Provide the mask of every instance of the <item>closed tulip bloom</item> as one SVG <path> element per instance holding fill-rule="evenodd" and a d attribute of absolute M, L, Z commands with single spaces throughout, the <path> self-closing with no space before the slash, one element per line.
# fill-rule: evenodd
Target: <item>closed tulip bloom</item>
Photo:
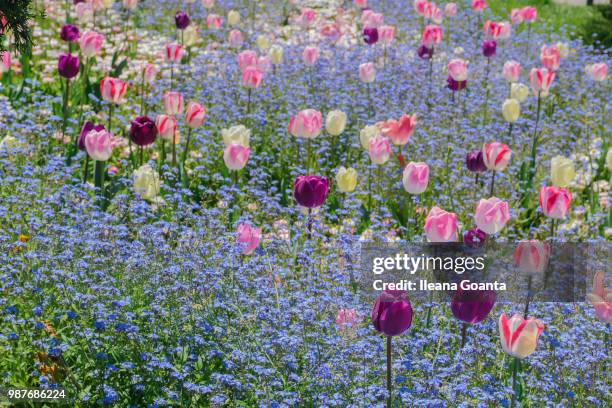
<path fill-rule="evenodd" d="M 141 116 L 132 121 L 129 133 L 130 138 L 132 142 L 139 146 L 144 146 L 152 144 L 155 140 L 157 136 L 157 128 L 155 124 L 149 117 L 145 116 Z"/>
<path fill-rule="evenodd" d="M 375 125 L 370 125 L 365 127 L 361 130 L 359 135 L 360 143 L 363 149 L 368 150 L 370 141 L 373 138 L 380 135 L 380 128 Z"/>
<path fill-rule="evenodd" d="M 457 217 L 455 213 L 448 212 L 436 206 L 431 209 L 426 218 L 424 229 L 426 235 L 429 241 L 441 243 L 446 242 L 457 242 Z"/>
<path fill-rule="evenodd" d="M 483 29 L 485 36 L 486 39 L 496 39 L 500 37 L 501 33 L 503 27 L 499 23 L 495 21 L 487 20 L 483 26 Z"/>
<path fill-rule="evenodd" d="M 97 161 L 107 161 L 112 154 L 113 142 L 113 135 L 104 129 L 99 131 L 93 130 L 88 133 L 84 141 L 86 150 L 91 159 Z"/>
<path fill-rule="evenodd" d="M 71 79 L 75 77 L 78 73 L 80 68 L 80 62 L 78 56 L 74 56 L 70 54 L 60 54 L 58 61 L 58 71 L 61 76 L 67 79 Z"/>
<path fill-rule="evenodd" d="M 428 48 L 428 47 L 424 45 L 420 45 L 417 50 L 417 53 L 420 58 L 425 59 L 431 59 L 433 56 L 434 50 L 432 46 L 432 48 Z"/>
<path fill-rule="evenodd" d="M 456 3 L 448 3 L 445 5 L 444 12 L 445 16 L 451 18 L 449 17 L 454 17 L 457 13 L 457 7 Z"/>
<path fill-rule="evenodd" d="M 370 158 L 373 164 L 382 165 L 386 163 L 389 159 L 392 152 L 391 145 L 388 138 L 381 136 L 374 136 L 370 141 L 368 150 Z"/>
<path fill-rule="evenodd" d="M 190 102 L 187 107 L 185 115 L 185 124 L 192 129 L 202 126 L 207 116 L 207 112 L 205 108 L 200 104 L 195 102 Z"/>
<path fill-rule="evenodd" d="M 390 45 L 392 42 L 394 38 L 395 32 L 395 28 L 396 27 L 384 25 L 386 26 L 382 26 L 378 29 L 379 35 L 379 39 L 383 45 Z"/>
<path fill-rule="evenodd" d="M 413 5 L 416 13 L 422 16 L 426 15 L 425 14 L 426 7 L 428 6 L 429 2 L 426 0 L 414 0 Z"/>
<path fill-rule="evenodd" d="M 177 124 L 176 118 L 174 116 L 161 114 L 157 116 L 156 121 L 156 125 L 158 136 L 167 141 L 173 142 L 176 136 Z"/>
<path fill-rule="evenodd" d="M 309 46 L 304 49 L 303 54 L 303 61 L 305 65 L 310 66 L 314 66 L 318 59 L 320 55 L 320 51 L 318 47 L 314 46 Z"/>
<path fill-rule="evenodd" d="M 497 44 L 495 40 L 485 40 L 482 45 L 482 52 L 485 57 L 490 58 L 496 55 L 496 50 Z"/>
<path fill-rule="evenodd" d="M 176 44 L 172 43 L 174 44 L 168 44 L 166 47 L 166 51 L 165 58 L 166 56 L 166 61 L 172 63 L 178 63 L 181 61 L 182 51 L 182 47 L 180 44 Z"/>
<path fill-rule="evenodd" d="M 500 31 L 498 35 L 497 39 L 504 40 L 510 38 L 512 31 L 512 27 L 510 23 L 506 21 L 499 23 Z"/>
<path fill-rule="evenodd" d="M 345 129 L 347 120 L 347 116 L 343 111 L 337 110 L 332 110 L 327 114 L 325 123 L 326 129 L 329 134 L 333 136 L 337 136 L 343 133 Z"/>
<path fill-rule="evenodd" d="M 531 317 L 525 320 L 520 314 L 515 314 L 512 318 L 508 319 L 504 313 L 500 316 L 499 323 L 500 339 L 503 351 L 512 356 L 521 359 L 529 356 L 536 350 L 538 338 L 545 327 L 541 320 Z"/>
<path fill-rule="evenodd" d="M 521 72 L 521 65 L 519 62 L 512 60 L 506 61 L 503 67 L 503 75 L 507 82 L 512 83 L 518 82 Z"/>
<path fill-rule="evenodd" d="M 199 41 L 200 37 L 200 31 L 198 27 L 194 25 L 190 25 L 184 30 L 182 35 L 183 45 L 186 47 L 194 46 Z"/>
<path fill-rule="evenodd" d="M 522 19 L 524 22 L 531 23 L 536 21 L 537 17 L 537 9 L 534 7 L 528 6 L 521 8 Z"/>
<path fill-rule="evenodd" d="M 518 8 L 514 9 L 512 9 L 511 12 L 510 17 L 513 24 L 519 24 L 523 22 L 523 18 L 522 9 Z"/>
<path fill-rule="evenodd" d="M 261 238 L 262 228 L 255 228 L 250 225 L 246 223 L 240 223 L 237 228 L 237 242 L 242 249 L 242 253 L 246 255 L 251 254 L 259 245 Z"/>
<path fill-rule="evenodd" d="M 567 187 L 575 177 L 575 169 L 574 162 L 569 158 L 561 156 L 556 156 L 551 159 L 551 177 L 553 185 L 559 187 Z"/>
<path fill-rule="evenodd" d="M 238 126 L 233 126 L 228 129 L 222 129 L 222 137 L 225 145 L 228 146 L 231 144 L 240 144 L 249 148 L 251 131 L 243 125 L 236 125 Z"/>
<path fill-rule="evenodd" d="M 376 74 L 376 69 L 374 63 L 370 62 L 360 64 L 359 69 L 359 77 L 362 83 L 370 83 L 374 82 Z"/>
<path fill-rule="evenodd" d="M 322 129 L 323 123 L 322 113 L 313 109 L 307 109 L 299 112 L 298 114 L 291 118 L 289 125 L 289 132 L 294 136 L 307 139 L 312 139 L 319 135 Z"/>
<path fill-rule="evenodd" d="M 492 197 L 488 199 L 481 199 L 476 208 L 475 215 L 475 223 L 479 229 L 488 234 L 496 234 L 503 228 L 510 219 L 509 208 L 507 203 L 496 197 Z"/>
<path fill-rule="evenodd" d="M 388 120 L 379 124 L 379 127 L 382 133 L 392 141 L 394 145 L 403 145 L 407 144 L 413 132 L 417 122 L 417 116 L 416 113 L 412 115 L 405 114 L 398 120 Z"/>
<path fill-rule="evenodd" d="M 502 106 L 502 112 L 504 120 L 510 123 L 515 123 L 520 116 L 520 104 L 518 100 L 510 98 L 505 100 Z"/>
<path fill-rule="evenodd" d="M 283 59 L 284 50 L 283 47 L 277 44 L 275 44 L 270 47 L 268 54 L 269 58 L 270 56 L 271 61 L 274 65 L 278 65 L 282 63 Z"/>
<path fill-rule="evenodd" d="M 559 52 L 561 58 L 566 58 L 569 56 L 570 50 L 568 43 L 564 42 L 559 42 L 555 44 Z"/>
<path fill-rule="evenodd" d="M 363 31 L 363 39 L 366 44 L 371 45 L 375 44 L 378 42 L 379 36 L 378 29 L 374 27 L 365 27 Z"/>
<path fill-rule="evenodd" d="M 381 13 L 377 13 L 370 9 L 365 9 L 367 10 L 363 10 L 361 17 L 361 21 L 364 27 L 369 27 L 378 28 L 384 24 L 384 15 Z"/>
<path fill-rule="evenodd" d="M 184 107 L 184 101 L 182 93 L 175 91 L 167 91 L 164 95 L 162 99 L 166 114 L 171 115 L 178 115 L 183 113 Z"/>
<path fill-rule="evenodd" d="M 252 50 L 246 50 L 239 53 L 237 59 L 238 57 L 238 64 L 241 71 L 247 70 L 245 68 L 256 66 L 258 61 L 258 56 L 256 52 Z"/>
<path fill-rule="evenodd" d="M 206 23 L 208 28 L 212 30 L 216 30 L 220 28 L 222 24 L 222 19 L 219 15 L 213 14 L 209 14 L 206 19 Z"/>
<path fill-rule="evenodd" d="M 241 18 L 241 16 L 239 12 L 235 10 L 230 10 L 227 17 L 228 23 L 231 26 L 236 26 L 240 24 Z"/>
<path fill-rule="evenodd" d="M 520 272 L 528 274 L 536 274 L 543 273 L 548 265 L 550 254 L 550 245 L 546 242 L 535 240 L 523 240 L 518 243 L 514 253 L 514 264 Z"/>
<path fill-rule="evenodd" d="M 270 46 L 270 42 L 267 36 L 263 35 L 259 35 L 256 40 L 256 44 L 261 51 L 265 53 L 266 52 L 267 52 Z"/>
<path fill-rule="evenodd" d="M 466 165 L 469 171 L 478 173 L 485 172 L 487 168 L 484 162 L 484 158 L 482 150 L 473 150 L 475 151 L 468 152 L 466 156 Z"/>
<path fill-rule="evenodd" d="M 533 68 L 530 72 L 529 77 L 532 89 L 537 96 L 540 92 L 542 96 L 546 96 L 555 77 L 555 73 L 545 68 Z"/>
<path fill-rule="evenodd" d="M 521 83 L 513 83 L 511 86 L 511 93 L 510 91 L 511 98 L 518 100 L 519 102 L 523 102 L 527 97 L 529 94 L 529 88 L 525 85 Z"/>
<path fill-rule="evenodd" d="M 263 74 L 258 68 L 254 67 L 248 67 L 243 71 L 242 76 L 242 86 L 249 89 L 254 89 L 260 86 L 263 79 Z"/>
<path fill-rule="evenodd" d="M 427 25 L 424 29 L 422 34 L 421 43 L 423 45 L 430 49 L 434 47 L 442 41 L 443 36 L 443 32 L 440 26 L 434 25 Z"/>
<path fill-rule="evenodd" d="M 463 236 L 463 242 L 469 246 L 480 246 L 486 242 L 487 234 L 483 231 L 477 228 L 473 228 L 465 232 Z"/>
<path fill-rule="evenodd" d="M 494 142 L 483 145 L 483 159 L 486 167 L 490 170 L 501 171 L 505 170 L 509 163 L 512 155 L 512 152 L 508 146 L 502 143 L 498 142 Z"/>
<path fill-rule="evenodd" d="M 443 16 L 442 12 L 438 6 L 434 3 L 431 2 L 426 5 L 424 17 L 430 20 L 436 24 L 441 24 L 442 22 Z"/>
<path fill-rule="evenodd" d="M 426 163 L 420 162 L 409 162 L 403 170 L 402 182 L 404 188 L 408 193 L 417 195 L 423 193 L 427 189 L 429 177 L 429 167 Z"/>
<path fill-rule="evenodd" d="M 340 191 L 345 193 L 349 193 L 354 191 L 356 187 L 357 183 L 357 171 L 352 168 L 346 168 L 343 166 L 339 168 L 339 169 L 336 175 L 336 183 Z"/>
<path fill-rule="evenodd" d="M 454 317 L 463 322 L 471 324 L 476 324 L 484 320 L 489 314 L 496 302 L 496 292 L 492 290 L 468 290 L 458 289 L 453 295 L 451 302 L 451 310 Z"/>
<path fill-rule="evenodd" d="M 9 71 L 11 66 L 11 54 L 7 51 L 4 51 L 0 52 L 0 73 L 4 73 Z"/>
<path fill-rule="evenodd" d="M 560 57 L 561 59 L 560 53 L 556 45 L 552 45 L 550 46 L 544 45 L 541 49 L 540 57 L 542 66 L 546 68 L 551 71 L 555 71 L 559 68 L 560 64 Z"/>
<path fill-rule="evenodd" d="M 158 173 L 149 164 L 145 164 L 135 170 L 133 175 L 134 181 L 133 187 L 135 191 L 142 199 L 149 200 L 154 200 L 159 196 L 160 190 L 160 181 Z"/>
<path fill-rule="evenodd" d="M 572 199 L 572 193 L 566 189 L 554 186 L 544 186 L 540 188 L 539 200 L 540 206 L 545 216 L 555 219 L 562 219 L 566 217 L 570 207 Z"/>
<path fill-rule="evenodd" d="M 603 272 L 600 271 L 595 273 L 593 281 L 592 291 L 587 294 L 587 299 L 594 307 L 596 315 L 600 321 L 608 324 L 612 322 L 612 289 L 605 287 L 605 276 Z"/>
<path fill-rule="evenodd" d="M 231 47 L 238 48 L 243 44 L 244 40 L 242 32 L 239 30 L 235 29 L 230 31 L 228 40 Z"/>
<path fill-rule="evenodd" d="M 105 129 L 104 125 L 94 125 L 92 122 L 88 121 L 84 123 L 77 141 L 78 148 L 82 151 L 86 151 L 85 140 L 86 137 L 89 132 L 93 130 L 97 131 L 101 131 Z"/>
<path fill-rule="evenodd" d="M 298 176 L 294 182 L 294 197 L 297 203 L 302 206 L 308 208 L 316 208 L 322 206 L 327 197 L 329 189 L 329 184 L 326 178 L 314 175 L 309 175 L 307 176 Z"/>
<path fill-rule="evenodd" d="M 473 10 L 476 12 L 482 12 L 487 6 L 486 1 L 484 0 L 472 0 L 471 3 L 472 10 Z"/>
<path fill-rule="evenodd" d="M 99 54 L 104 41 L 104 36 L 101 34 L 94 31 L 88 31 L 81 36 L 79 43 L 82 54 L 87 57 L 91 57 Z"/>
<path fill-rule="evenodd" d="M 63 25 L 60 31 L 60 37 L 63 41 L 68 42 L 76 42 L 80 37 L 80 33 L 79 28 L 71 24 L 66 24 L 64 25 Z"/>
<path fill-rule="evenodd" d="M 226 165 L 228 169 L 233 170 L 240 170 L 245 167 L 249 157 L 250 153 L 250 149 L 240 144 L 232 143 L 225 148 L 223 158 Z"/>
<path fill-rule="evenodd" d="M 144 66 L 143 71 L 143 78 L 145 83 L 150 84 L 156 78 L 157 74 L 157 67 L 154 65 L 149 63 Z"/>
<path fill-rule="evenodd" d="M 604 81 L 606 79 L 608 72 L 608 67 L 606 63 L 596 63 L 586 67 L 586 71 L 589 77 L 595 81 L 600 82 Z"/>
<path fill-rule="evenodd" d="M 462 82 L 467 80 L 468 76 L 468 62 L 462 59 L 452 59 L 448 64 L 447 69 L 448 67 L 448 72 L 452 79 L 458 82 Z"/>
<path fill-rule="evenodd" d="M 182 11 L 178 11 L 175 15 L 175 22 L 176 28 L 180 30 L 184 30 L 189 26 L 190 22 L 191 22 L 189 17 L 188 14 Z"/>
<path fill-rule="evenodd" d="M 123 102 L 124 100 L 125 93 L 127 89 L 127 84 L 118 78 L 106 77 L 101 80 L 100 85 L 100 89 L 101 95 L 104 100 L 108 102 L 119 104 Z"/>
<path fill-rule="evenodd" d="M 375 303 L 371 316 L 373 325 L 376 330 L 388 336 L 396 336 L 401 334 L 408 330 L 412 324 L 413 310 L 406 292 L 402 291 L 385 291 L 380 294 Z"/>

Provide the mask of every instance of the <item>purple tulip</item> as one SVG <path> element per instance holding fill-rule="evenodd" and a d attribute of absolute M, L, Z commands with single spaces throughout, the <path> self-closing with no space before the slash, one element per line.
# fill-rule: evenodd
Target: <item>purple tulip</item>
<path fill-rule="evenodd" d="M 74 56 L 71 54 L 61 54 L 58 60 L 58 70 L 60 75 L 65 78 L 70 79 L 74 78 L 78 74 L 80 66 L 80 62 L 78 56 Z"/>
<path fill-rule="evenodd" d="M 154 121 L 146 116 L 141 116 L 132 121 L 129 133 L 130 138 L 132 142 L 139 146 L 144 146 L 152 144 L 155 140 L 157 136 L 158 131 Z"/>
<path fill-rule="evenodd" d="M 472 324 L 475 324 L 485 319 L 493 308 L 496 300 L 496 292 L 491 290 L 468 290 L 458 289 L 454 294 L 451 303 L 451 310 L 455 318 L 464 322 Z"/>
<path fill-rule="evenodd" d="M 466 88 L 467 84 L 467 80 L 463 81 L 457 81 L 455 80 L 449 75 L 447 79 L 447 87 L 453 91 L 460 91 Z"/>
<path fill-rule="evenodd" d="M 105 125 L 94 125 L 92 122 L 88 121 L 84 123 L 84 124 L 78 139 L 78 148 L 83 151 L 86 151 L 85 142 L 85 138 L 89 132 L 93 130 L 96 131 L 100 131 L 105 129 Z"/>
<path fill-rule="evenodd" d="M 403 333 L 411 326 L 413 314 L 412 306 L 405 291 L 383 291 L 376 301 L 372 313 L 372 321 L 376 330 L 383 333 L 388 336 L 395 336 Z"/>
<path fill-rule="evenodd" d="M 417 51 L 418 56 L 423 59 L 431 59 L 433 56 L 434 50 L 433 48 L 429 48 L 424 45 L 420 45 Z"/>
<path fill-rule="evenodd" d="M 497 44 L 496 41 L 492 40 L 485 40 L 482 45 L 482 51 L 484 56 L 488 58 L 492 57 L 496 55 L 496 48 Z"/>
<path fill-rule="evenodd" d="M 180 30 L 184 30 L 185 29 L 189 26 L 190 22 L 190 18 L 189 18 L 188 14 L 182 11 L 178 11 L 175 16 L 175 20 L 176 28 Z"/>
<path fill-rule="evenodd" d="M 304 207 L 311 208 L 319 207 L 325 202 L 329 189 L 329 183 L 327 179 L 323 177 L 312 175 L 306 176 L 298 176 L 294 182 L 294 197 L 298 204 Z"/>
<path fill-rule="evenodd" d="M 71 24 L 65 24 L 67 25 L 63 25 L 60 32 L 60 36 L 63 41 L 70 42 L 76 42 L 80 37 L 80 33 L 79 28 Z"/>
<path fill-rule="evenodd" d="M 478 246 L 483 245 L 486 241 L 487 234 L 483 231 L 477 228 L 474 228 L 467 231 L 464 235 L 463 239 L 464 243 L 470 246 Z"/>
<path fill-rule="evenodd" d="M 469 152 L 466 156 L 466 164 L 469 171 L 474 172 L 485 172 L 487 169 L 483 158 L 483 154 L 481 150 L 476 150 Z"/>
<path fill-rule="evenodd" d="M 369 45 L 372 45 L 378 42 L 379 36 L 377 28 L 373 27 L 365 27 L 363 31 L 363 38 L 365 43 Z"/>

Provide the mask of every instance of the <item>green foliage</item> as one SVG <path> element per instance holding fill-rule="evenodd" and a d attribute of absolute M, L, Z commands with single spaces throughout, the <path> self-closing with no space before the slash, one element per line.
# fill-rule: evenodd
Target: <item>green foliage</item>
<path fill-rule="evenodd" d="M 0 35 L 0 51 L 5 50 L 8 46 L 5 42 L 5 37 L 7 37 L 7 32 L 11 32 L 14 42 L 14 47 L 22 53 L 28 53 L 32 46 L 32 35 L 29 21 L 35 17 L 32 5 L 32 0 L 0 0 L 0 14 L 6 18 L 7 23 L 6 32 Z"/>
<path fill-rule="evenodd" d="M 600 5 L 593 8 L 599 13 L 596 14 L 584 24 L 581 34 L 585 42 L 591 44 L 598 42 L 605 48 L 612 48 L 612 5 Z"/>

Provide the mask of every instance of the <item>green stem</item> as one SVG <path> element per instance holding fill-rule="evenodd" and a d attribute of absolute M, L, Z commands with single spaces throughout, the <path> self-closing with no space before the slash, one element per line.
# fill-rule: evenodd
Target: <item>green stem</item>
<path fill-rule="evenodd" d="M 516 403 L 516 396 L 517 392 L 516 387 L 516 383 L 519 367 L 520 362 L 518 358 L 514 357 L 513 367 L 512 382 L 512 389 L 513 391 L 511 403 L 511 407 L 514 407 Z"/>
<path fill-rule="evenodd" d="M 494 196 L 494 192 L 495 180 L 496 172 L 497 171 L 493 170 L 492 175 L 492 177 L 490 189 L 490 197 L 492 197 Z"/>
<path fill-rule="evenodd" d="M 192 131 L 192 130 L 193 129 L 189 128 L 186 141 L 185 147 L 183 151 L 182 158 L 181 160 L 183 169 L 184 169 L 187 156 L 189 149 L 190 142 Z"/>
<path fill-rule="evenodd" d="M 101 161 L 95 161 L 94 174 L 94 183 L 99 197 L 104 197 L 104 178 L 105 166 L 105 162 Z"/>
<path fill-rule="evenodd" d="M 392 373 L 392 337 L 387 335 L 386 342 L 386 355 L 387 359 L 386 364 L 386 369 L 387 369 L 386 373 L 388 397 L 387 402 L 387 408 L 391 408 L 393 401 L 393 396 Z"/>
<path fill-rule="evenodd" d="M 488 103 L 490 92 L 489 81 L 488 81 L 490 69 L 490 58 L 487 58 L 487 62 L 485 74 L 485 90 L 486 88 L 485 96 L 485 100 L 483 114 L 483 127 L 487 124 L 488 110 Z M 483 135 L 484 137 L 484 132 Z"/>
<path fill-rule="evenodd" d="M 86 183 L 88 178 L 89 168 L 89 164 L 90 158 L 88 154 L 86 154 L 85 158 L 85 162 L 83 179 L 83 183 Z"/>

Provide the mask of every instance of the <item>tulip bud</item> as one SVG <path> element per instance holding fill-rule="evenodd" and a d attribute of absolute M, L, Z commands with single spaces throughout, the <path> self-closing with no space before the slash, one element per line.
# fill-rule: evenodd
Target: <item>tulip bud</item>
<path fill-rule="evenodd" d="M 91 122 L 87 121 L 88 122 L 85 122 L 82 128 L 77 141 L 78 148 L 82 151 L 86 151 L 85 140 L 86 137 L 89 132 L 93 130 L 98 131 L 98 132 L 103 130 L 106 128 L 102 125 L 95 125 Z"/>
<path fill-rule="evenodd" d="M 86 57 L 91 57 L 97 55 L 100 51 L 104 40 L 104 36 L 94 31 L 89 31 L 84 33 L 79 42 L 80 47 L 82 54 Z"/>
<path fill-rule="evenodd" d="M 402 181 L 404 188 L 408 193 L 417 195 L 423 193 L 426 189 L 428 185 L 429 175 L 429 167 L 426 163 L 420 162 L 419 163 L 411 162 L 406 165 L 403 171 Z"/>
<path fill-rule="evenodd" d="M 508 165 L 512 155 L 512 152 L 508 146 L 502 143 L 496 142 L 491 143 L 483 145 L 483 159 L 486 167 L 490 170 L 501 171 L 505 170 Z"/>
<path fill-rule="evenodd" d="M 605 276 L 603 272 L 600 271 L 595 273 L 593 280 L 592 291 L 587 294 L 587 299 L 594 307 L 596 315 L 600 321 L 609 324 L 612 322 L 612 289 L 605 286 Z"/>
<path fill-rule="evenodd" d="M 86 136 L 84 142 L 86 150 L 91 159 L 95 161 L 107 161 L 112 154 L 112 135 L 104 129 L 99 131 L 91 130 Z"/>
<path fill-rule="evenodd" d="M 477 228 L 473 228 L 464 233 L 463 242 L 469 246 L 478 246 L 483 244 L 486 242 L 487 234 L 483 231 Z"/>
<path fill-rule="evenodd" d="M 336 175 L 336 181 L 338 188 L 341 192 L 349 193 L 354 191 L 356 187 L 357 183 L 357 171 L 352 168 L 346 168 L 342 166 L 339 169 Z"/>
<path fill-rule="evenodd" d="M 406 292 L 402 291 L 383 291 L 376 301 L 371 316 L 374 328 L 387 336 L 397 336 L 409 329 L 412 323 L 413 312 L 412 307 Z"/>
<path fill-rule="evenodd" d="M 378 29 L 374 27 L 365 27 L 363 31 L 363 39 L 366 44 L 371 45 L 376 44 L 378 41 L 379 36 L 378 31 Z"/>
<path fill-rule="evenodd" d="M 518 100 L 514 99 L 506 99 L 502 106 L 502 113 L 505 121 L 511 123 L 515 123 L 518 119 L 520 115 L 520 105 Z"/>
<path fill-rule="evenodd" d="M 78 56 L 74 56 L 70 54 L 61 54 L 58 60 L 58 71 L 61 76 L 67 79 L 71 79 L 75 77 L 78 73 L 80 68 L 80 62 Z"/>
<path fill-rule="evenodd" d="M 503 350 L 508 354 L 517 358 L 522 359 L 532 354 L 535 350 L 537 346 L 537 341 L 544 328 L 544 324 L 538 319 L 532 317 L 525 319 L 520 315 L 516 314 L 509 320 L 504 313 L 500 316 L 499 323 L 500 338 Z"/>
<path fill-rule="evenodd" d="M 275 44 L 276 45 L 272 45 L 268 53 L 269 56 L 273 64 L 278 65 L 282 63 L 283 59 L 284 50 L 282 46 Z"/>
<path fill-rule="evenodd" d="M 198 103 L 194 102 L 190 102 L 186 110 L 185 119 L 186 124 L 192 129 L 202 126 L 206 118 L 207 113 L 205 108 Z"/>
<path fill-rule="evenodd" d="M 495 40 L 485 40 L 482 45 L 482 52 L 485 57 L 490 58 L 495 56 L 496 54 L 496 48 L 497 44 Z"/>
<path fill-rule="evenodd" d="M 151 64 L 146 64 L 143 69 L 143 76 L 144 82 L 148 84 L 152 82 L 155 78 L 157 74 L 157 69 L 155 65 Z"/>
<path fill-rule="evenodd" d="M 129 135 L 132 142 L 139 146 L 144 146 L 152 144 L 155 140 L 157 136 L 157 128 L 154 122 L 147 116 L 137 117 L 137 118 L 131 122 L 131 125 Z"/>
<path fill-rule="evenodd" d="M 469 152 L 466 156 L 466 164 L 469 171 L 474 172 L 486 172 L 487 168 L 484 162 L 483 154 L 482 150 L 477 150 Z"/>
<path fill-rule="evenodd" d="M 235 26 L 239 24 L 241 20 L 241 16 L 239 12 L 235 10 L 230 10 L 228 13 L 228 24 L 231 26 Z"/>
<path fill-rule="evenodd" d="M 360 138 L 360 143 L 363 149 L 368 150 L 369 146 L 370 140 L 377 136 L 381 134 L 379 126 L 373 125 L 369 125 L 364 128 L 360 131 L 359 140 Z"/>
<path fill-rule="evenodd" d="M 386 163 L 389 159 L 392 152 L 391 145 L 388 138 L 381 136 L 375 136 L 370 140 L 368 149 L 370 158 L 373 164 L 382 165 Z"/>
<path fill-rule="evenodd" d="M 512 83 L 517 82 L 520 76 L 521 70 L 521 65 L 519 62 L 512 60 L 506 61 L 503 67 L 503 75 L 507 82 Z"/>
<path fill-rule="evenodd" d="M 184 101 L 183 96 L 180 92 L 172 91 L 167 91 L 164 95 L 162 99 L 165 110 L 168 115 L 178 115 L 182 113 L 184 109 Z"/>
<path fill-rule="evenodd" d="M 428 214 L 424 228 L 427 237 L 430 242 L 457 242 L 457 214 L 445 211 L 438 207 L 433 207 Z"/>
<path fill-rule="evenodd" d="M 4 73 L 9 71 L 11 67 L 11 56 L 9 52 L 7 51 L 3 51 L 1 52 L 0 53 L 0 74 Z"/>
<path fill-rule="evenodd" d="M 511 88 L 511 93 L 510 91 L 511 98 L 520 101 L 518 102 L 523 102 L 527 97 L 529 94 L 529 88 L 525 85 L 521 83 L 512 83 Z"/>
<path fill-rule="evenodd" d="M 232 143 L 225 148 L 223 158 L 226 165 L 228 169 L 233 170 L 239 170 L 244 168 L 248 160 L 250 153 L 250 149 L 246 147 L 239 144 Z"/>
<path fill-rule="evenodd" d="M 237 226 L 237 240 L 238 244 L 242 247 L 242 253 L 246 255 L 251 254 L 258 246 L 260 242 L 262 229 L 260 228 L 254 228 L 248 224 L 243 223 Z"/>
<path fill-rule="evenodd" d="M 316 208 L 322 206 L 327 197 L 329 189 L 328 179 L 322 177 L 313 175 L 307 176 L 298 176 L 294 182 L 294 198 L 299 205 L 309 208 Z"/>
<path fill-rule="evenodd" d="M 134 171 L 134 184 L 133 184 L 135 192 L 142 198 L 146 200 L 154 200 L 159 195 L 160 189 L 160 181 L 158 173 L 149 164 L 145 164 Z"/>
<path fill-rule="evenodd" d="M 496 292 L 491 290 L 468 290 L 458 289 L 453 295 L 451 303 L 451 310 L 455 318 L 466 323 L 475 324 L 484 320 L 488 315 L 495 304 L 496 298 Z"/>
<path fill-rule="evenodd" d="M 503 228 L 510 218 L 509 207 L 507 203 L 496 197 L 492 197 L 488 199 L 481 199 L 477 206 L 474 217 L 475 223 L 479 229 L 488 234 L 496 234 Z"/>
<path fill-rule="evenodd" d="M 174 116 L 164 115 L 158 115 L 156 119 L 156 125 L 158 136 L 167 141 L 174 142 L 177 129 L 177 124 L 176 120 Z"/>
<path fill-rule="evenodd" d="M 212 30 L 216 30 L 220 28 L 222 24 L 222 20 L 220 16 L 215 14 L 209 14 L 206 19 L 206 22 L 208 29 Z"/>
<path fill-rule="evenodd" d="M 183 35 L 182 37 L 184 46 L 189 47 L 194 46 L 199 40 L 199 34 L 200 32 L 198 27 L 194 25 L 190 25 L 184 30 L 183 31 Z"/>
<path fill-rule="evenodd" d="M 60 37 L 63 41 L 73 43 L 71 42 L 76 42 L 80 37 L 80 33 L 79 28 L 71 24 L 67 24 L 62 26 L 60 33 Z"/>
<path fill-rule="evenodd" d="M 346 114 L 339 110 L 334 110 L 329 112 L 326 118 L 326 122 L 325 126 L 328 133 L 333 136 L 337 136 L 343 133 L 345 129 L 347 118 Z"/>
<path fill-rule="evenodd" d="M 108 102 L 118 104 L 122 103 L 124 100 L 125 93 L 127 89 L 127 83 L 117 78 L 106 77 L 101 80 L 100 85 L 100 92 L 103 99 Z"/>
<path fill-rule="evenodd" d="M 254 89 L 258 88 L 261 84 L 263 79 L 263 73 L 256 67 L 247 67 L 242 74 L 242 86 L 248 89 Z"/>
<path fill-rule="evenodd" d="M 304 48 L 303 55 L 303 60 L 304 64 L 310 67 L 314 66 L 319 57 L 320 53 L 320 51 L 318 47 L 311 46 Z"/>
<path fill-rule="evenodd" d="M 551 177 L 553 185 L 560 187 L 567 187 L 575 177 L 575 170 L 573 161 L 569 158 L 561 156 L 556 156 L 551 159 Z"/>
<path fill-rule="evenodd" d="M 230 45 L 235 48 L 238 48 L 243 44 L 244 40 L 242 33 L 240 30 L 235 29 L 230 31 L 228 40 Z"/>
<path fill-rule="evenodd" d="M 256 43 L 260 50 L 264 53 L 268 51 L 270 47 L 270 43 L 268 38 L 264 35 L 259 35 L 256 40 Z"/>
<path fill-rule="evenodd" d="M 606 156 L 606 165 L 609 171 L 612 172 L 612 149 L 609 149 Z"/>
<path fill-rule="evenodd" d="M 311 109 L 301 110 L 296 116 L 291 118 L 289 125 L 289 132 L 294 136 L 308 139 L 312 139 L 319 135 L 322 129 L 323 121 L 321 112 Z"/>
<path fill-rule="evenodd" d="M 534 240 L 528 240 L 519 242 L 514 252 L 514 263 L 520 272 L 528 274 L 542 273 L 547 267 L 550 255 L 550 245 L 546 242 Z"/>
<path fill-rule="evenodd" d="M 565 218 L 569 210 L 572 199 L 572 195 L 569 190 L 553 186 L 548 187 L 544 185 L 540 190 L 539 200 L 541 209 L 545 216 L 555 219 L 561 219 Z"/>
<path fill-rule="evenodd" d="M 175 15 L 175 22 L 176 28 L 180 30 L 184 30 L 188 27 L 190 23 L 190 19 L 187 13 L 186 13 L 182 11 L 178 11 Z"/>
<path fill-rule="evenodd" d="M 222 137 L 225 145 L 228 146 L 231 144 L 239 144 L 246 147 L 249 147 L 251 131 L 243 125 L 236 125 L 238 126 L 233 126 L 228 129 L 222 129 Z"/>

